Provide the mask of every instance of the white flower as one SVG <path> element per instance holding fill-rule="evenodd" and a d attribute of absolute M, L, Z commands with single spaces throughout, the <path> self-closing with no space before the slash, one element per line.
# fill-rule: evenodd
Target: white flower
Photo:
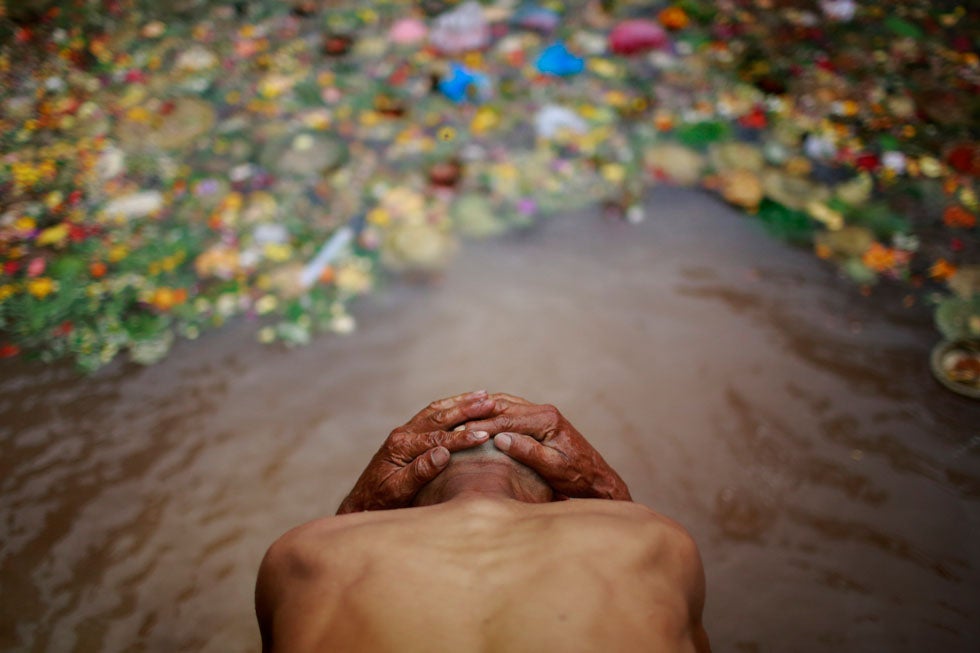
<path fill-rule="evenodd" d="M 547 105 L 539 110 L 534 118 L 535 129 L 539 137 L 549 139 L 554 137 L 565 130 L 581 134 L 587 132 L 587 123 L 579 115 L 569 108 L 556 105 Z"/>
<path fill-rule="evenodd" d="M 126 219 L 149 216 L 163 208 L 164 198 L 160 192 L 156 190 L 139 192 L 114 199 L 103 208 L 103 213 L 108 216 L 120 216 Z"/>
<path fill-rule="evenodd" d="M 833 20 L 843 22 L 847 22 L 853 19 L 855 15 L 857 7 L 855 0 L 821 0 L 820 5 L 821 9 L 827 17 Z"/>
<path fill-rule="evenodd" d="M 888 151 L 883 154 L 882 158 L 882 162 L 885 167 L 899 174 L 905 173 L 906 167 L 907 159 L 904 153 L 896 151 Z"/>

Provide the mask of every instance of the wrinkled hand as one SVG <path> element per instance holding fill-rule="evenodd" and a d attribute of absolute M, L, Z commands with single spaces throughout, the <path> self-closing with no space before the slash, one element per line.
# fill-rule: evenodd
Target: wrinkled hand
<path fill-rule="evenodd" d="M 476 446 L 486 441 L 490 435 L 477 429 L 452 430 L 457 426 L 471 420 L 488 417 L 493 414 L 495 402 L 483 390 L 435 401 L 417 414 L 404 425 L 393 430 L 372 459 L 338 510 L 337 514 L 407 507 L 420 489 L 439 474 L 449 462 L 450 453 Z"/>
<path fill-rule="evenodd" d="M 537 472 L 555 491 L 569 498 L 599 498 L 628 501 L 632 499 L 626 484 L 601 456 L 554 406 L 534 404 L 522 398 L 504 394 L 494 394 L 489 397 L 496 403 L 491 418 L 468 423 L 466 429 L 484 431 L 494 436 L 494 444 L 498 449 Z"/>

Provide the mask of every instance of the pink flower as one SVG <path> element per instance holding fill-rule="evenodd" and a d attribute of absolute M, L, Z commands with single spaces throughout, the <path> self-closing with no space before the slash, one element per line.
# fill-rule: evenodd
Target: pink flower
<path fill-rule="evenodd" d="M 43 274 L 46 268 L 46 259 L 37 256 L 36 258 L 32 259 L 28 265 L 27 272 L 28 277 L 34 278 Z"/>

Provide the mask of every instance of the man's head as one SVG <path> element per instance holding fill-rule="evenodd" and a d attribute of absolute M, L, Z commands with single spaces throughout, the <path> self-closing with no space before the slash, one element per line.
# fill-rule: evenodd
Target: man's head
<path fill-rule="evenodd" d="M 506 496 L 528 503 L 545 503 L 553 500 L 553 490 L 536 472 L 497 449 L 491 439 L 479 446 L 452 453 L 448 464 L 442 472 L 419 491 L 413 502 L 413 506 L 425 506 L 445 502 L 464 492 L 471 492 Z"/>

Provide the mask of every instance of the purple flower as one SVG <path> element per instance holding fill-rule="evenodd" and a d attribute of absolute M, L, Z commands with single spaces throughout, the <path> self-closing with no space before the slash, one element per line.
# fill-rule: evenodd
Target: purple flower
<path fill-rule="evenodd" d="M 522 214 L 530 216 L 535 214 L 537 210 L 537 205 L 534 199 L 526 197 L 520 199 L 517 204 L 517 210 Z"/>
<path fill-rule="evenodd" d="M 209 178 L 199 181 L 194 188 L 194 194 L 199 197 L 211 195 L 219 190 L 219 185 L 217 180 Z"/>

